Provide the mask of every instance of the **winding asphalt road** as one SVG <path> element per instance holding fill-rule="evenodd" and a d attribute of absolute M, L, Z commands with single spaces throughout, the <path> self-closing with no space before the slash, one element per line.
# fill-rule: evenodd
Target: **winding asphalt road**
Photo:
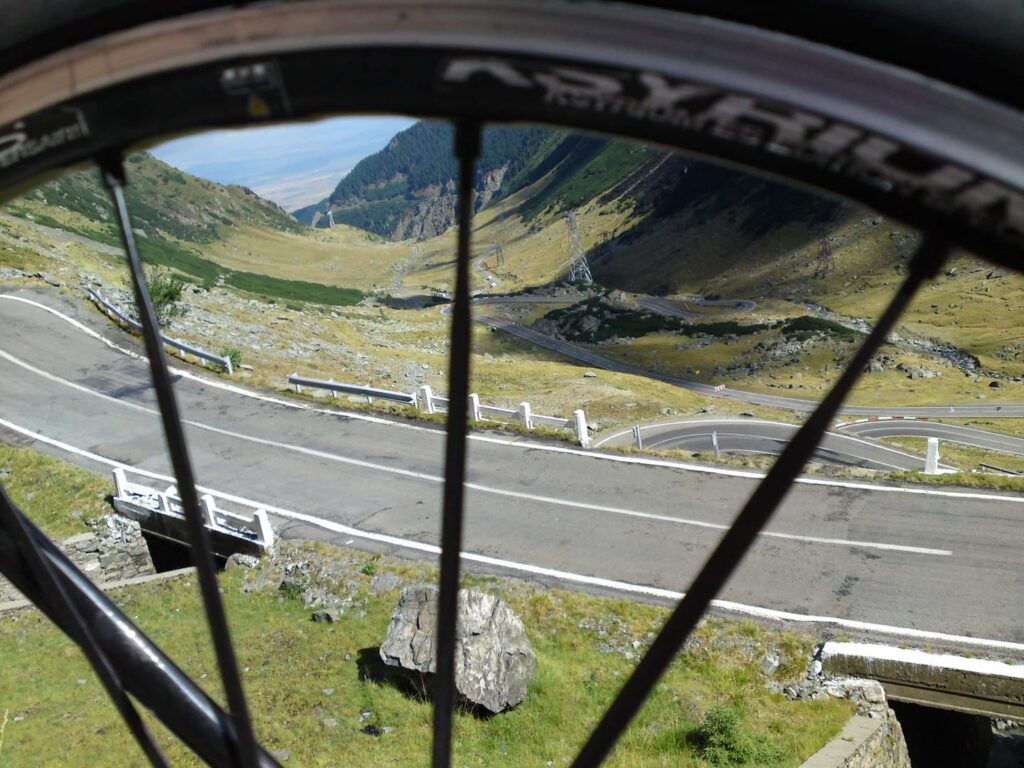
<path fill-rule="evenodd" d="M 1024 500 L 1016 496 L 931 489 L 900 489 L 810 479 L 796 483 L 721 595 L 730 610 L 824 622 L 858 634 L 944 633 L 926 639 L 989 651 L 994 641 L 1010 654 L 1024 654 L 1024 524 Z M 759 479 L 759 475 L 541 445 L 519 438 L 476 435 L 470 439 L 464 549 L 477 568 L 529 574 L 546 581 L 665 599 L 685 589 Z M 404 552 L 429 549 L 438 543 L 444 434 L 435 427 L 322 410 L 178 370 L 175 384 L 199 482 L 206 488 L 264 503 L 282 535 L 321 538 Z M 7 438 L 106 473 L 113 462 L 166 475 L 169 467 L 145 362 L 113 348 L 41 307 L 0 295 L 0 427 Z M 14 295 L 54 308 L 128 349 L 135 344 L 79 301 L 52 291 L 22 289 Z"/>
<path fill-rule="evenodd" d="M 709 318 L 707 314 L 688 311 L 679 307 L 674 301 L 659 297 L 648 297 L 635 300 L 636 305 L 644 309 L 668 316 L 688 320 L 705 320 Z M 722 299 L 712 300 L 699 297 L 689 297 L 684 299 L 677 299 L 685 304 L 694 304 L 700 306 L 724 306 L 733 308 L 733 314 L 749 313 L 756 308 L 756 301 L 741 299 Z"/>
<path fill-rule="evenodd" d="M 893 420 L 891 421 L 857 421 L 837 426 L 836 430 L 843 433 L 872 438 L 899 437 L 934 437 L 946 442 L 950 442 L 986 450 L 1024 456 L 1024 438 L 989 431 L 963 425 L 914 420 Z"/>
<path fill-rule="evenodd" d="M 644 449 L 679 449 L 712 453 L 714 451 L 713 436 L 717 437 L 719 450 L 728 453 L 780 454 L 797 431 L 798 426 L 784 423 L 749 419 L 702 419 L 640 425 Z M 842 434 L 827 432 L 815 453 L 815 460 L 823 462 L 885 471 L 898 470 L 923 470 L 924 459 L 897 449 Z M 595 446 L 629 446 L 635 444 L 632 429 L 618 431 L 595 441 Z"/>
<path fill-rule="evenodd" d="M 713 385 L 696 382 L 640 369 L 611 359 L 569 342 L 546 335 L 535 330 L 504 319 L 477 312 L 472 317 L 476 321 L 539 346 L 600 369 L 640 376 L 659 381 L 710 397 L 720 397 L 802 413 L 810 413 L 817 405 L 817 401 L 765 394 L 726 387 L 719 389 Z M 895 416 L 961 418 L 1024 418 L 1024 404 L 986 404 L 968 403 L 937 406 L 916 406 L 894 407 L 844 405 L 838 410 L 838 414 L 854 416 Z M 473 304 L 538 303 L 538 297 L 519 296 L 515 297 L 489 297 L 475 299 Z"/>

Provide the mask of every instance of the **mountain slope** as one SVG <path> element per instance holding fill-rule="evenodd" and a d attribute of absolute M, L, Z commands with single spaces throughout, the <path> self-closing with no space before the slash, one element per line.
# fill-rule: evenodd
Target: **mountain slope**
<path fill-rule="evenodd" d="M 386 148 L 362 160 L 339 183 L 330 197 L 321 202 L 293 212 L 297 220 L 310 226 L 327 226 L 327 211 L 331 211 L 335 222 L 349 224 L 391 239 L 428 238 L 441 234 L 453 224 L 457 199 L 455 192 L 458 164 L 452 152 L 453 128 L 447 123 L 420 122 L 395 136 Z M 485 128 L 477 170 L 475 206 L 479 209 L 508 190 L 508 182 L 529 168 L 537 153 L 549 144 L 552 132 L 541 128 L 498 127 Z"/>
<path fill-rule="evenodd" d="M 238 242 L 255 242 L 283 250 L 294 260 L 294 253 L 316 251 L 318 243 L 307 240 L 309 231 L 276 205 L 241 186 L 216 184 L 181 172 L 143 152 L 128 158 L 125 196 L 143 262 L 173 269 L 186 278 L 208 288 L 221 283 L 270 298 L 345 305 L 360 301 L 363 293 L 335 284 L 299 280 L 269 273 L 261 266 L 259 256 L 252 262 L 251 271 L 232 268 L 216 260 L 215 254 Z M 42 225 L 78 235 L 90 241 L 120 249 L 120 235 L 110 200 L 97 171 L 72 173 L 40 187 L 5 207 L 7 212 Z"/>
<path fill-rule="evenodd" d="M 244 224 L 268 227 L 285 231 L 299 231 L 299 227 L 283 209 L 241 186 L 216 184 L 181 172 L 145 152 L 131 156 L 126 165 L 128 184 L 125 190 L 126 201 L 135 225 L 149 236 L 165 236 L 182 242 L 203 243 L 218 239 L 227 230 Z M 27 197 L 74 212 L 98 227 L 116 235 L 108 192 L 102 186 L 98 171 L 73 173 L 44 185 Z"/>

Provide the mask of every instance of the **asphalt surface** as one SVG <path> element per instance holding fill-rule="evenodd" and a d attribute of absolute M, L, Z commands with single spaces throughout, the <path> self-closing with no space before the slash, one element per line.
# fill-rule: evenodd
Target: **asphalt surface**
<path fill-rule="evenodd" d="M 1020 499 L 996 494 L 892 491 L 811 481 L 792 486 L 765 534 L 761 536 L 719 597 L 750 606 L 1024 643 L 1024 529 Z M 510 561 L 673 590 L 684 591 L 757 481 L 729 472 L 704 471 L 479 436 L 470 440 L 464 550 Z M 434 544 L 439 540 L 443 434 L 436 429 L 389 423 L 270 402 L 181 375 L 175 384 L 200 485 L 368 531 Z M 154 472 L 170 472 L 145 362 L 113 350 L 42 309 L 0 298 L 0 419 L 37 434 L 34 439 L 9 433 L 10 438 L 98 470 L 110 469 L 92 458 L 54 447 L 42 437 Z M 77 300 L 40 290 L 19 293 L 57 308 L 125 345 L 134 343 Z M 338 539 L 337 535 L 315 525 L 274 516 L 282 535 Z"/>
<path fill-rule="evenodd" d="M 733 314 L 742 314 L 752 312 L 756 307 L 756 301 L 740 299 L 722 299 L 712 300 L 699 297 L 690 297 L 673 300 L 657 297 L 648 297 L 636 300 L 636 305 L 644 309 L 668 316 L 689 320 L 705 320 L 709 318 L 706 313 L 694 312 L 678 307 L 677 301 L 686 305 L 707 306 L 723 306 L 733 308 Z"/>
<path fill-rule="evenodd" d="M 944 441 L 992 451 L 1024 456 L 1024 438 L 989 431 L 963 425 L 913 420 L 894 420 L 892 421 L 873 421 L 849 423 L 837 427 L 837 432 L 875 439 L 890 437 L 934 437 Z"/>
<path fill-rule="evenodd" d="M 799 427 L 794 425 L 769 421 L 738 419 L 708 419 L 668 422 L 640 425 L 644 449 L 679 449 L 712 453 L 715 449 L 713 440 L 717 438 L 719 450 L 726 453 L 780 455 Z M 902 470 L 923 470 L 924 458 L 900 450 L 847 435 L 827 432 L 813 456 L 816 461 L 883 471 Z M 626 429 L 595 441 L 595 446 L 630 446 L 636 444 L 632 430 Z"/>

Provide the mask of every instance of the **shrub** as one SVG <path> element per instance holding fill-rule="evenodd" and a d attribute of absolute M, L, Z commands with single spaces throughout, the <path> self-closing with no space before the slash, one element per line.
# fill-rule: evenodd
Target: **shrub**
<path fill-rule="evenodd" d="M 779 763 L 783 758 L 783 751 L 779 746 L 762 736 L 756 735 L 742 729 L 742 717 L 736 709 L 728 706 L 716 706 L 706 713 L 701 724 L 688 734 L 687 741 L 701 752 L 703 758 L 715 766 L 751 765 L 768 766 Z"/>
<path fill-rule="evenodd" d="M 221 356 L 229 359 L 234 370 L 238 369 L 241 363 L 242 357 L 241 352 L 238 348 L 232 347 L 228 347 L 221 350 L 219 354 Z"/>
<path fill-rule="evenodd" d="M 150 270 L 147 276 L 147 283 L 158 322 L 162 328 L 169 326 L 174 319 L 183 316 L 187 311 L 187 306 L 182 303 L 182 296 L 186 282 L 167 271 L 155 268 Z"/>

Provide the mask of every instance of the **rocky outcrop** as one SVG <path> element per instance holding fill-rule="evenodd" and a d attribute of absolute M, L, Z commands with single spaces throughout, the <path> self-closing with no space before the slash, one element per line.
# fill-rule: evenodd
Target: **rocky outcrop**
<path fill-rule="evenodd" d="M 444 184 L 417 191 L 416 195 L 419 199 L 415 207 L 398 221 L 391 235 L 393 240 L 413 239 L 420 240 L 438 236 L 456 224 L 458 195 L 456 180 L 450 179 Z M 500 189 L 509 166 L 505 165 L 478 176 L 474 191 L 474 211 L 478 211 L 487 204 Z"/>
<path fill-rule="evenodd" d="M 536 659 L 521 620 L 505 603 L 495 596 L 480 591 L 460 589 L 456 637 L 455 676 L 456 689 L 468 701 L 495 713 L 517 706 L 525 699 L 528 685 L 535 671 Z M 403 590 L 380 652 L 381 658 L 386 664 L 425 674 L 436 673 L 435 637 L 437 630 L 437 611 L 438 589 L 428 585 L 414 585 Z"/>
<path fill-rule="evenodd" d="M 113 514 L 105 516 L 98 521 L 94 531 L 75 535 L 59 543 L 59 547 L 70 560 L 94 582 L 101 583 L 116 581 L 156 573 L 147 545 L 137 522 Z M 0 603 L 21 599 L 21 594 L 6 580 L 0 578 Z"/>

